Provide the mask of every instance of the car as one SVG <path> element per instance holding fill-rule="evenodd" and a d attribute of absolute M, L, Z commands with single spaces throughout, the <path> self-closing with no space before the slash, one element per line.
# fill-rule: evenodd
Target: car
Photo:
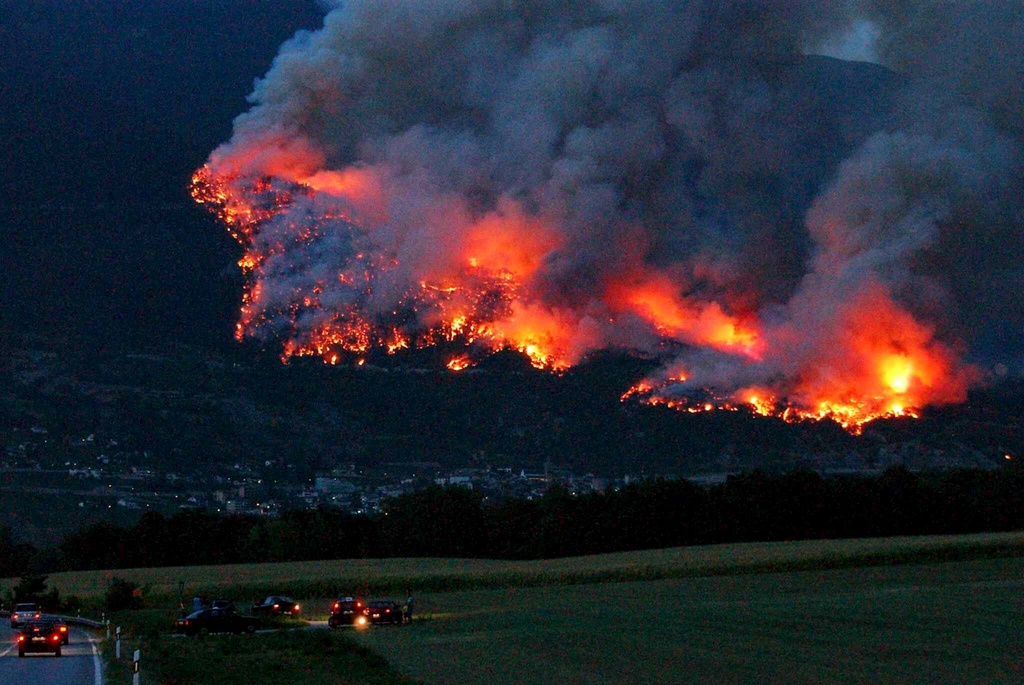
<path fill-rule="evenodd" d="M 271 616 L 279 616 L 284 615 L 297 616 L 301 610 L 301 605 L 288 597 L 280 596 L 269 596 L 264 599 L 262 603 L 253 605 L 251 610 L 253 614 Z"/>
<path fill-rule="evenodd" d="M 368 621 L 365 612 L 366 606 L 361 599 L 349 596 L 340 597 L 332 603 L 331 612 L 328 621 L 328 626 L 332 628 L 336 628 L 347 625 L 363 625 Z"/>
<path fill-rule="evenodd" d="M 62 645 L 69 645 L 69 627 L 65 619 L 56 615 L 50 615 L 44 614 L 40 620 L 49 621 L 55 624 L 62 637 Z"/>
<path fill-rule="evenodd" d="M 10 615 L 10 628 L 18 628 L 25 622 L 29 620 L 37 620 L 41 618 L 41 611 L 36 603 L 16 603 Z"/>
<path fill-rule="evenodd" d="M 57 625 L 53 621 L 37 620 L 33 619 L 25 621 L 22 625 L 16 639 L 19 657 L 25 657 L 28 652 L 51 652 L 57 657 L 61 657 L 61 648 L 63 637 Z"/>
<path fill-rule="evenodd" d="M 261 627 L 261 620 L 256 617 L 242 615 L 230 609 L 212 608 L 206 608 L 175 620 L 174 626 L 176 632 L 190 636 L 208 633 L 232 633 L 236 634 L 247 633 L 251 634 Z"/>
<path fill-rule="evenodd" d="M 395 624 L 400 625 L 404 622 L 404 617 L 401 605 L 392 600 L 370 600 L 364 612 L 370 624 Z"/>

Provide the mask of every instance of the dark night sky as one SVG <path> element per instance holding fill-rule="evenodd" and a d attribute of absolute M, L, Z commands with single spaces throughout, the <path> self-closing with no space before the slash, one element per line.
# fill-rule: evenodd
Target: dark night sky
<path fill-rule="evenodd" d="M 238 291 L 231 266 L 237 248 L 229 237 L 188 200 L 188 179 L 213 148 L 229 136 L 233 118 L 243 111 L 255 77 L 265 73 L 282 42 L 301 28 L 315 29 L 322 23 L 323 11 L 313 0 L 242 1 L 170 0 L 158 1 L 15 0 L 0 7 L 0 163 L 0 279 L 5 325 L 34 332 L 63 332 L 75 338 L 153 340 L 181 334 L 197 343 L 222 341 L 232 324 Z"/>

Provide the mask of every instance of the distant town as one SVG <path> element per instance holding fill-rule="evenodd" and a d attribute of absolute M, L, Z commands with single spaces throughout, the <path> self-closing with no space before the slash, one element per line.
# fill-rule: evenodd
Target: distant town
<path fill-rule="evenodd" d="M 493 500 L 509 498 L 534 499 L 551 487 L 558 484 L 574 495 L 613 490 L 646 477 L 642 475 L 608 478 L 590 473 L 578 474 L 552 463 L 539 470 L 513 465 L 498 467 L 445 469 L 441 464 L 429 462 L 388 463 L 373 467 L 351 464 L 317 474 L 313 479 L 300 482 L 291 476 L 295 466 L 284 461 L 265 461 L 263 469 L 245 464 L 229 464 L 212 471 L 208 467 L 170 471 L 159 468 L 149 452 L 123 449 L 118 439 L 90 434 L 63 441 L 75 458 L 60 464 L 52 462 L 49 446 L 52 439 L 47 429 L 37 425 L 27 431 L 16 429 L 0 463 L 0 471 L 38 481 L 37 485 L 18 485 L 19 491 L 79 498 L 79 507 L 93 509 L 100 499 L 106 506 L 139 511 L 151 510 L 167 513 L 183 509 L 199 509 L 213 512 L 271 516 L 288 509 L 330 507 L 356 514 L 371 514 L 381 511 L 383 501 L 433 485 L 468 487 Z"/>
<path fill-rule="evenodd" d="M 474 468 L 448 468 L 437 462 L 394 462 L 369 465 L 346 464 L 302 479 L 297 473 L 297 466 L 286 459 L 267 460 L 261 465 L 237 463 L 169 470 L 147 451 L 126 449 L 117 437 L 91 434 L 73 437 L 52 435 L 48 428 L 39 425 L 26 429 L 14 428 L 0 463 L 0 471 L 6 472 L 7 488 L 75 500 L 80 509 L 117 508 L 125 513 L 151 511 L 167 514 L 189 509 L 231 514 L 273 516 L 285 510 L 331 507 L 354 514 L 380 513 L 386 500 L 433 485 L 464 487 L 479 492 L 487 500 L 536 499 L 554 485 L 575 496 L 615 490 L 633 482 L 675 475 L 641 473 L 612 477 L 591 473 L 576 473 L 564 465 L 546 463 L 541 467 L 512 464 Z M 925 456 L 921 446 L 901 445 L 898 449 L 883 451 L 871 467 L 851 459 L 850 468 L 828 468 L 824 473 L 874 475 L 895 464 L 914 464 Z M 964 453 L 961 468 L 992 468 L 997 465 L 990 455 Z M 724 481 L 732 472 L 685 476 L 692 481 L 708 484 Z M 950 467 L 948 451 L 942 455 L 945 467 Z"/>

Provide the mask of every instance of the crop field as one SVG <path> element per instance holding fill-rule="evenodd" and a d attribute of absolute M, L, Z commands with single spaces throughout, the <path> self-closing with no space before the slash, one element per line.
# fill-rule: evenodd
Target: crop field
<path fill-rule="evenodd" d="M 1024 564 L 1020 558 L 675 579 L 622 583 L 474 591 L 427 595 L 418 600 L 429 616 L 409 627 L 363 631 L 356 635 L 400 672 L 426 684 L 456 683 L 471 685 L 566 683 L 787 683 L 1001 684 L 1024 681 L 1024 641 L 1020 638 L 1024 605 Z"/>
<path fill-rule="evenodd" d="M 735 544 L 650 550 L 550 560 L 516 561 L 461 559 L 421 559 L 341 560 L 212 566 L 150 568 L 58 573 L 49 575 L 49 584 L 64 594 L 85 598 L 102 596 L 111 577 L 127 578 L 143 588 L 147 596 L 176 596 L 182 582 L 185 594 L 232 595 L 240 598 L 287 592 L 299 598 L 332 598 L 341 593 L 362 595 L 443 592 L 489 588 L 584 584 L 821 569 L 1004 557 L 1024 557 L 1024 532 L 993 534 Z M 11 587 L 17 579 L 0 580 L 0 587 Z"/>

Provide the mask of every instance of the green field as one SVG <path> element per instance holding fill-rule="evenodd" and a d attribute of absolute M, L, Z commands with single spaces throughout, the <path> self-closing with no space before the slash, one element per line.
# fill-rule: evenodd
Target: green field
<path fill-rule="evenodd" d="M 288 592 L 301 599 L 320 598 L 326 601 L 340 594 L 379 594 L 436 592 L 505 587 L 521 587 L 646 580 L 834 568 L 1001 557 L 1024 557 L 1024 532 L 969 535 L 757 543 L 685 547 L 548 560 L 516 561 L 465 559 L 368 559 L 183 567 L 150 568 L 58 573 L 49 575 L 49 583 L 63 594 L 88 598 L 102 595 L 111 577 L 129 578 L 145 589 L 147 596 L 176 596 L 181 582 L 187 597 L 196 592 L 240 599 Z M 0 586 L 10 587 L 17 579 L 2 579 Z"/>
<path fill-rule="evenodd" d="M 360 632 L 361 640 L 403 673 L 428 684 L 657 683 L 1024 683 L 1024 618 L 1024 563 L 1019 559 L 989 560 L 620 583 L 430 594 L 419 601 L 431 617 L 407 628 Z"/>
<path fill-rule="evenodd" d="M 96 598 L 114 574 L 145 585 L 148 610 L 117 616 L 151 656 L 153 682 L 277 683 L 286 672 L 288 683 L 355 682 L 402 683 L 402 675 L 424 684 L 569 683 L 1024 683 L 1024 533 L 992 535 L 753 544 L 659 550 L 547 561 L 505 562 L 482 560 L 366 560 L 53 574 L 49 581 L 63 592 Z M 273 590 L 302 599 L 307 619 L 325 619 L 329 599 L 343 593 L 401 597 L 409 590 L 417 596 L 414 625 L 321 633 L 315 638 L 265 635 L 211 638 L 207 645 L 166 635 L 175 611 L 179 579 L 187 590 L 245 600 Z M 195 664 L 212 661 L 238 679 L 203 680 Z M 257 660 L 288 664 L 284 671 L 256 673 L 237 664 Z"/>

